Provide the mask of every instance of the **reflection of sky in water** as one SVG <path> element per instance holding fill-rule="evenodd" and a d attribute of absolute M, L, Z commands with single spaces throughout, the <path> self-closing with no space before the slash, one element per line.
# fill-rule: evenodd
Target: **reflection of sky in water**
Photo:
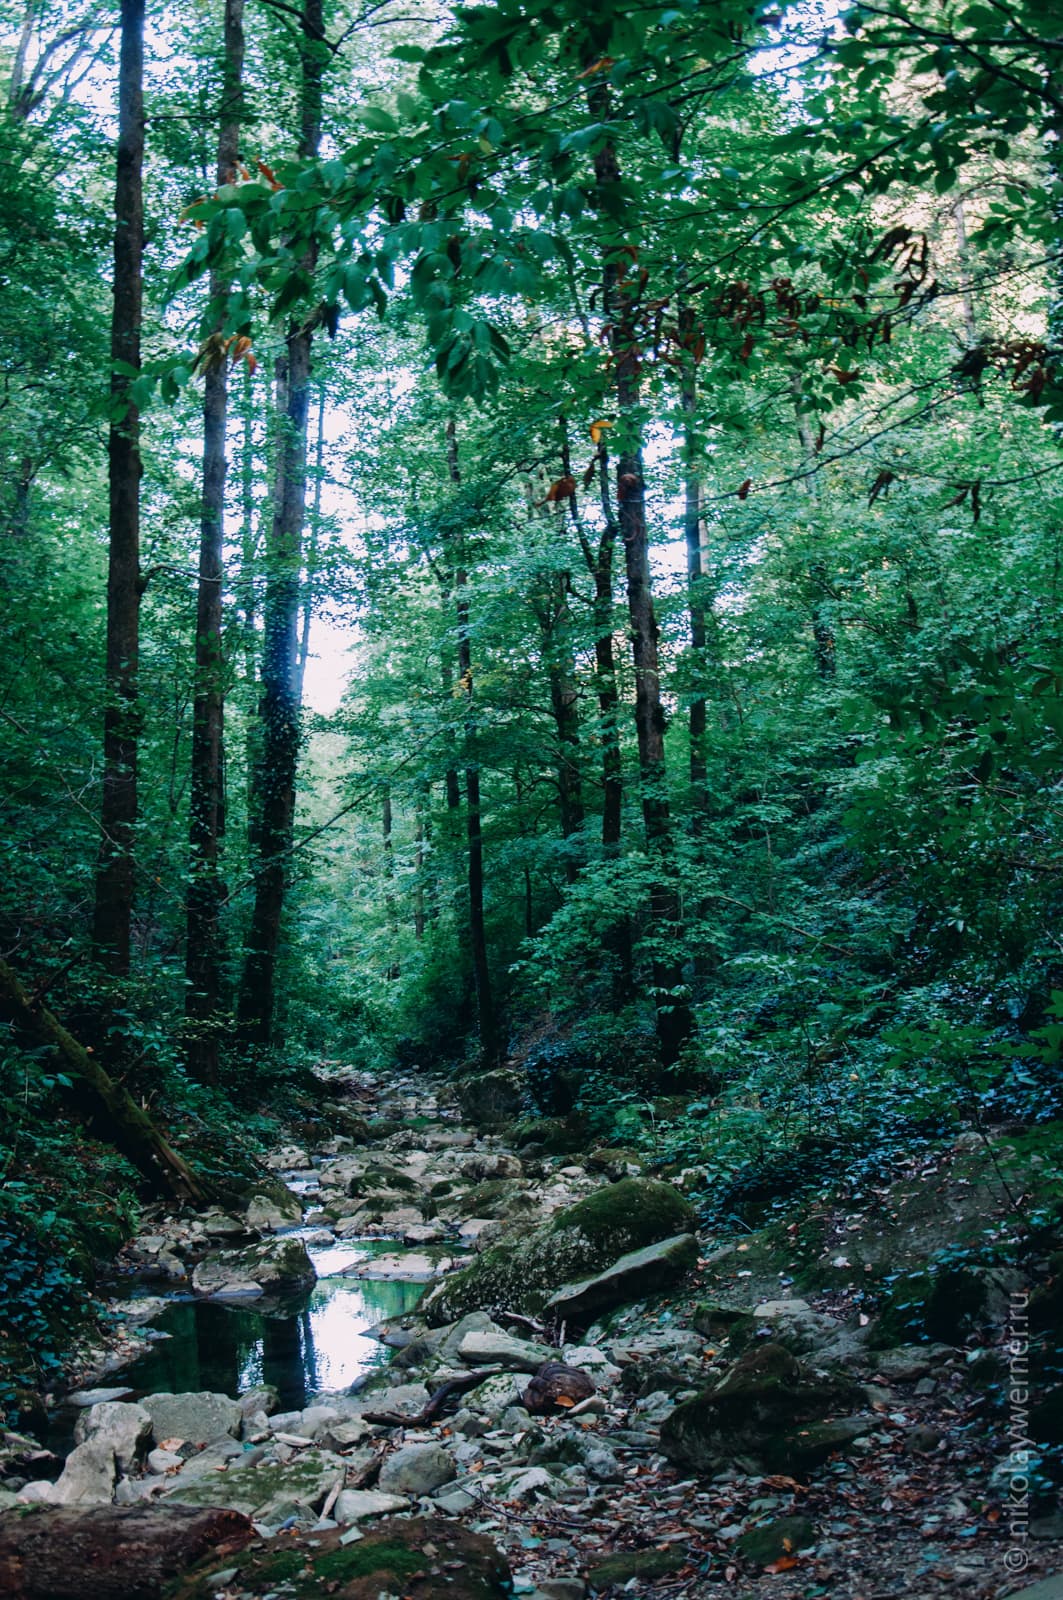
<path fill-rule="evenodd" d="M 347 1390 L 365 1372 L 388 1361 L 391 1351 L 366 1334 L 367 1329 L 412 1309 L 424 1291 L 424 1284 L 340 1278 L 320 1281 L 307 1300 L 283 1314 L 256 1309 L 254 1303 L 228 1306 L 205 1301 L 173 1303 L 154 1325 L 170 1336 L 157 1342 L 128 1372 L 128 1381 L 138 1392 L 190 1392 L 207 1390 L 235 1395 L 263 1382 L 277 1387 L 284 1410 L 303 1407 L 316 1393 Z M 352 1258 L 380 1253 L 375 1240 L 367 1247 L 351 1249 Z"/>

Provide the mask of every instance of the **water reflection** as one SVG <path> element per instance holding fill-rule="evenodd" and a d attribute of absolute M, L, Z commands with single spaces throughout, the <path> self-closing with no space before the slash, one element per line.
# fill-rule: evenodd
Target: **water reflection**
<path fill-rule="evenodd" d="M 158 1342 L 124 1374 L 127 1382 L 139 1392 L 210 1390 L 235 1395 L 263 1382 L 277 1387 L 282 1409 L 299 1409 L 320 1392 L 345 1390 L 365 1372 L 386 1362 L 392 1353 L 363 1330 L 413 1309 L 425 1289 L 423 1284 L 370 1280 L 322 1280 L 306 1300 L 281 1310 L 228 1306 L 205 1301 L 173 1303 L 156 1321 L 155 1328 L 171 1336 Z"/>

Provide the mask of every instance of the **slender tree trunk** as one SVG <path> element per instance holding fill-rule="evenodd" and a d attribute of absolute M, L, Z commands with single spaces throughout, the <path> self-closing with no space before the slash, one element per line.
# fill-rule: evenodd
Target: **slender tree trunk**
<path fill-rule="evenodd" d="M 301 718 L 298 636 L 303 527 L 306 509 L 307 443 L 313 327 L 308 319 L 290 327 L 278 372 L 278 392 L 284 403 L 276 471 L 265 602 L 260 710 L 261 752 L 254 783 L 258 858 L 255 899 L 246 945 L 237 1016 L 240 1037 L 247 1045 L 268 1045 L 273 1037 L 276 967 L 294 821 Z M 322 51 L 323 21 L 322 0 L 306 0 L 302 14 L 301 60 L 300 156 L 315 157 L 320 142 L 323 65 Z M 303 267 L 311 273 L 316 262 L 308 255 Z"/>
<path fill-rule="evenodd" d="M 179 1200 L 201 1202 L 210 1198 L 210 1190 L 172 1147 L 124 1087 L 113 1080 L 97 1060 L 67 1031 L 52 1012 L 30 994 L 7 963 L 0 958 L 0 1011 L 37 1046 L 56 1051 L 65 1071 L 70 1074 L 90 1113 L 99 1118 L 107 1136 L 155 1187 Z"/>
<path fill-rule="evenodd" d="M 484 882 L 480 774 L 478 766 L 467 574 L 459 559 L 454 568 L 454 593 L 457 618 L 459 675 L 466 701 L 466 804 L 468 892 L 470 928 L 470 945 L 482 1060 L 487 1066 L 498 1060 L 499 1044 L 489 964 L 484 913 Z M 453 485 L 460 485 L 455 427 L 452 419 L 446 429 L 448 470 Z"/>
<path fill-rule="evenodd" d="M 141 589 L 140 558 L 140 488 L 141 468 L 139 411 L 130 401 L 131 373 L 139 370 L 142 312 L 144 105 L 143 101 L 143 43 L 146 0 L 121 0 L 121 27 L 111 360 L 111 399 L 125 410 L 109 429 L 109 561 L 108 565 L 103 787 L 101 813 L 102 842 L 96 874 L 93 943 L 100 965 L 117 977 L 129 972 L 134 884 L 134 860 L 137 801 L 139 621 Z"/>
<path fill-rule="evenodd" d="M 216 309 L 213 336 L 217 346 L 206 367 L 204 403 L 203 497 L 198 578 L 195 687 L 190 786 L 190 859 L 187 907 L 186 980 L 186 1059 L 191 1075 L 210 1084 L 217 1080 L 222 979 L 221 904 L 225 892 L 220 873 L 220 843 L 224 828 L 224 662 L 223 639 L 224 519 L 228 398 L 227 355 L 222 340 L 228 283 L 220 274 L 210 274 L 210 299 Z M 236 176 L 241 118 L 244 45 L 243 18 L 244 0 L 225 0 L 223 85 L 218 147 L 218 186 L 232 182 Z"/>
<path fill-rule="evenodd" d="M 707 756 L 706 748 L 707 704 L 704 685 L 709 599 L 704 564 L 704 552 L 701 478 L 694 460 L 693 426 L 697 402 L 697 371 L 692 346 L 693 320 L 687 315 L 683 324 L 688 346 L 683 374 L 681 403 L 686 422 L 684 481 L 684 533 L 686 550 L 688 598 L 693 669 L 689 721 L 691 805 L 691 827 L 696 837 L 702 831 L 708 806 Z"/>
<path fill-rule="evenodd" d="M 413 906 L 413 916 L 415 937 L 419 942 L 424 938 L 426 925 L 426 901 L 424 875 L 425 871 L 427 819 L 430 794 L 427 785 L 418 787 L 415 804 L 415 876 Z"/>
<path fill-rule="evenodd" d="M 614 647 L 613 557 L 618 531 L 610 493 L 608 456 L 603 443 L 599 448 L 598 462 L 603 524 L 592 569 L 595 590 L 594 601 L 596 688 L 599 709 L 603 783 L 602 844 L 606 856 L 618 854 L 621 840 L 623 789 L 619 728 L 620 705 Z"/>
<path fill-rule="evenodd" d="M 309 650 L 310 635 L 313 612 L 314 591 L 319 553 L 322 499 L 324 472 L 324 444 L 326 405 L 326 390 L 323 382 L 318 395 L 313 502 L 310 523 L 300 641 L 298 655 L 299 689 L 301 701 Z"/>
<path fill-rule="evenodd" d="M 635 675 L 635 717 L 639 760 L 641 805 L 648 849 L 658 859 L 660 871 L 650 898 L 653 932 L 658 945 L 653 961 L 657 1039 L 663 1065 L 673 1066 L 694 1025 L 682 978 L 681 961 L 672 949 L 680 936 L 680 898 L 670 880 L 671 833 L 664 744 L 666 720 L 660 685 L 658 635 L 652 595 L 640 418 L 640 340 L 633 297 L 623 268 L 630 265 L 626 244 L 607 246 L 603 260 L 603 300 L 610 320 L 621 446 L 617 462 L 617 496 L 619 531 L 625 554 L 628 606 Z M 600 193 L 615 193 L 621 177 L 614 147 L 608 142 L 595 157 L 595 180 Z"/>

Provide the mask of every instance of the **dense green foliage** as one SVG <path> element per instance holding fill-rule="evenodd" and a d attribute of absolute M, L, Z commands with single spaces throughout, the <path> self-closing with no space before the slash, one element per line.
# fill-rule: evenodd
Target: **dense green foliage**
<path fill-rule="evenodd" d="M 310 1059 L 454 1068 L 499 1053 L 522 1069 L 526 1112 L 694 1173 L 694 1198 L 718 1222 L 963 1123 L 1045 1125 L 1060 1117 L 1063 987 L 1060 778 L 1063 755 L 1060 249 L 1063 76 L 1048 3 L 855 7 L 839 19 L 799 5 L 492 3 L 418 23 L 329 3 L 322 44 L 296 7 L 250 7 L 240 174 L 214 191 L 221 8 L 149 17 L 145 362 L 130 391 L 144 411 L 143 558 L 133 973 L 117 982 L 94 968 L 90 931 L 100 800 L 107 525 L 106 426 L 116 418 L 106 352 L 116 56 L 109 6 L 4 5 L 1 46 L 8 84 L 0 141 L 3 367 L 0 570 L 4 581 L 2 951 L 26 982 L 215 1180 L 240 1175 L 224 1129 L 277 1105 Z M 110 1251 L 139 1187 L 74 1087 L 13 1028 L 6 1044 L 0 1210 L 9 1334 L 47 1367 L 87 1262 Z M 314 336 L 306 532 L 294 573 L 309 628 L 296 829 L 290 849 L 272 1045 L 248 1051 L 234 1035 L 235 995 L 260 862 L 253 785 L 265 619 L 279 562 L 269 534 L 286 423 L 270 382 L 290 324 Z M 203 374 L 218 354 L 206 270 L 233 283 L 221 326 L 231 360 L 224 600 L 225 792 L 219 1081 L 193 1082 L 182 1028 Z M 646 501 L 665 761 L 649 764 L 637 735 L 622 518 L 633 495 Z M 324 74 L 324 155 L 299 160 L 299 76 L 311 61 Z M 484 939 L 501 1049 L 486 1049 L 485 973 L 477 968 L 473 825 L 482 832 Z M 694 1024 L 675 1063 L 660 1064 L 661 1016 L 689 1006 Z M 619 841 L 602 824 L 615 785 L 622 787 Z"/>

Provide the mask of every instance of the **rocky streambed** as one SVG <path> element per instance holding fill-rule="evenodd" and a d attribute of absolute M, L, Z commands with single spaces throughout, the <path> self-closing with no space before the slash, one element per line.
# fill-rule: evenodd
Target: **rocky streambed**
<path fill-rule="evenodd" d="M 851 1295 L 796 1296 L 787 1265 L 705 1238 L 679 1184 L 645 1176 L 631 1152 L 602 1150 L 578 1160 L 462 1122 L 454 1099 L 416 1083 L 351 1081 L 331 1136 L 274 1152 L 272 1175 L 241 1216 L 153 1214 L 121 1260 L 129 1292 L 114 1304 L 123 1332 L 96 1387 L 74 1392 L 60 1418 L 71 1430 L 60 1457 L 32 1437 L 5 1434 L 0 1455 L 0 1591 L 18 1596 L 185 1597 L 345 1596 L 527 1596 L 529 1600 L 580 1600 L 587 1592 L 702 1596 L 745 1593 L 766 1582 L 775 1596 L 998 1595 L 1023 1587 L 1002 1564 L 1004 1544 L 969 1349 L 941 1341 L 886 1347 Z M 1048 1540 L 1025 1546 L 1030 1575 L 1052 1566 Z"/>

